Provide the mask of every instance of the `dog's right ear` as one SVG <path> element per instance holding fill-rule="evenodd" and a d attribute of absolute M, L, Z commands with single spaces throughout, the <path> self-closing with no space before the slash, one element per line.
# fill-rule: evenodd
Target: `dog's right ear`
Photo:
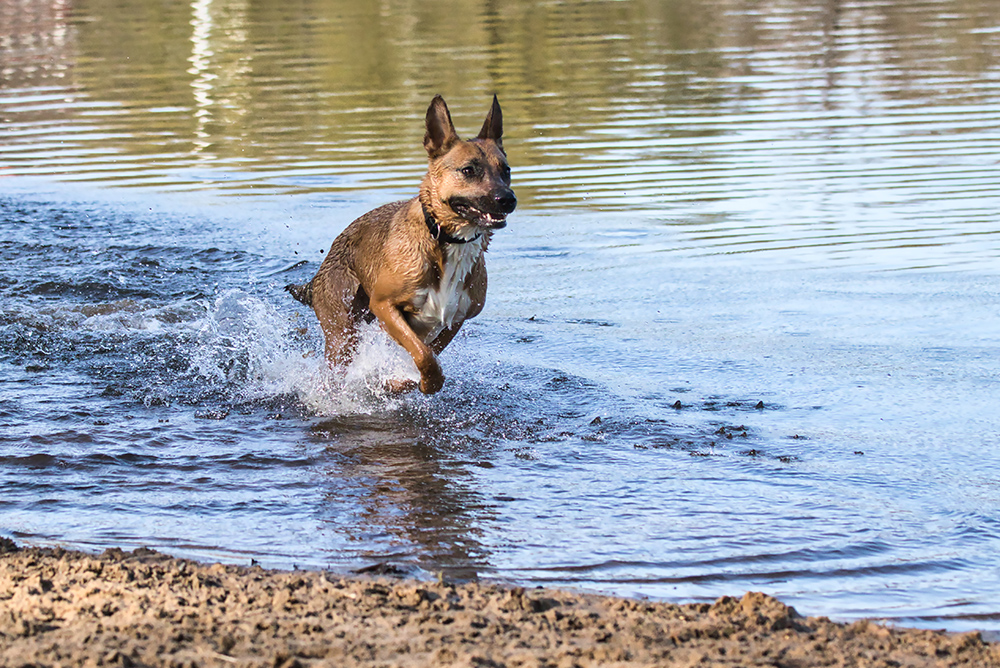
<path fill-rule="evenodd" d="M 444 100 L 440 95 L 436 95 L 429 106 L 426 116 L 426 132 L 424 140 L 424 145 L 431 159 L 439 157 L 445 153 L 460 139 L 453 125 L 449 110 Z"/>

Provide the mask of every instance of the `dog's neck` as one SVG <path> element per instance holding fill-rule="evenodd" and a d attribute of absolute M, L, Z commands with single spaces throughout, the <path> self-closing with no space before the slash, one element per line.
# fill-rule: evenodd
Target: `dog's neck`
<path fill-rule="evenodd" d="M 421 202 L 421 207 L 425 222 L 432 237 L 441 243 L 458 244 L 463 244 L 478 240 L 481 236 L 481 232 L 473 237 L 468 239 L 455 237 L 447 233 L 438 222 L 429 208 Z"/>

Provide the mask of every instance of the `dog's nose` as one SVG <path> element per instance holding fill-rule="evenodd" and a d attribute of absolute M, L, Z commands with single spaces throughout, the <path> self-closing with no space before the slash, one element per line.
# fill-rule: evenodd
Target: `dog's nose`
<path fill-rule="evenodd" d="M 495 202 L 498 210 L 506 214 L 513 212 L 516 207 L 517 201 L 513 191 L 507 190 L 494 196 Z"/>

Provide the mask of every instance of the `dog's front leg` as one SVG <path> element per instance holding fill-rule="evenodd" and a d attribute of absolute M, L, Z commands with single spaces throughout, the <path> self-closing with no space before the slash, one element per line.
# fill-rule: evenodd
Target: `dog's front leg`
<path fill-rule="evenodd" d="M 434 354 L 439 354 L 445 349 L 458 333 L 464 321 L 460 321 L 450 327 L 442 330 L 434 340 L 430 342 L 430 347 Z"/>
<path fill-rule="evenodd" d="M 384 330 L 411 355 L 421 375 L 419 390 L 425 394 L 433 394 L 442 388 L 444 381 L 444 377 L 439 364 L 433 352 L 413 331 L 403 316 L 400 306 L 389 300 L 372 300 L 369 307 L 371 311 L 378 319 Z"/>

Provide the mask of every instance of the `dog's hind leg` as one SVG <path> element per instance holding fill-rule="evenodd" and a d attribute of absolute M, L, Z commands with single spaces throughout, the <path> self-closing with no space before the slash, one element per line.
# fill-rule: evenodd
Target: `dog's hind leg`
<path fill-rule="evenodd" d="M 312 283 L 312 304 L 324 334 L 326 359 L 330 364 L 345 366 L 351 362 L 356 352 L 358 344 L 358 326 L 360 318 L 360 310 L 357 304 L 359 292 L 359 283 L 348 270 L 337 267 L 317 274 Z"/>

